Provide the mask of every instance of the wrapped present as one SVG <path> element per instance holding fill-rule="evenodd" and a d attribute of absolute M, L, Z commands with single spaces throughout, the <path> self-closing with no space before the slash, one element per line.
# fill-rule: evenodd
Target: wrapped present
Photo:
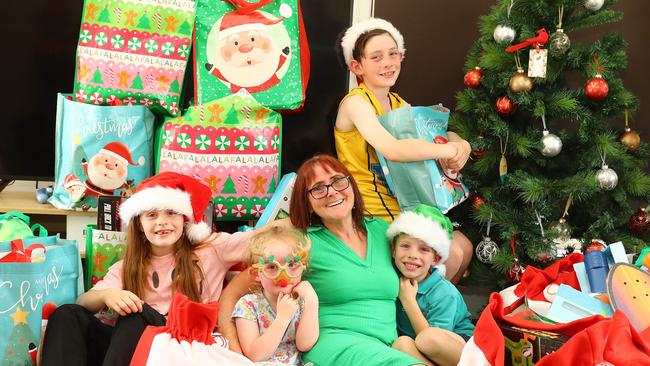
<path fill-rule="evenodd" d="M 543 357 L 555 351 L 568 341 L 569 336 L 550 331 L 536 330 L 528 329 L 505 323 L 499 323 L 499 327 L 503 335 L 505 343 L 505 351 L 504 366 L 532 366 Z"/>

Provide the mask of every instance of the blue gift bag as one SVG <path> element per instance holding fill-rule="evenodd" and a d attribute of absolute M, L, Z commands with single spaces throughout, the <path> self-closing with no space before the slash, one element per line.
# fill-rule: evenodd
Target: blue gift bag
<path fill-rule="evenodd" d="M 78 103 L 58 94 L 55 143 L 55 181 L 54 192 L 49 202 L 59 209 L 72 209 L 77 208 L 88 209 L 97 207 L 98 197 L 102 195 L 120 195 L 127 196 L 134 192 L 140 181 L 152 175 L 153 133 L 154 115 L 143 105 L 118 106 L 106 106 Z"/>
<path fill-rule="evenodd" d="M 44 261 L 25 263 L 0 263 L 0 365 L 31 365 L 40 341 L 41 331 L 42 311 L 44 304 L 51 302 L 57 306 L 68 303 L 74 303 L 77 297 L 83 290 L 83 280 L 80 257 L 76 241 L 61 239 L 57 236 L 28 238 L 23 241 L 25 247 L 37 243 L 45 245 Z M 0 255 L 11 251 L 11 242 L 0 243 Z"/>
<path fill-rule="evenodd" d="M 396 197 L 402 210 L 411 210 L 420 203 L 438 207 L 444 214 L 466 199 L 470 193 L 463 181 L 461 175 L 445 172 L 438 161 L 434 160 L 411 162 L 394 162 L 386 160 L 378 151 L 378 157 L 389 188 Z M 393 110 L 378 118 L 383 127 L 397 139 L 413 138 L 436 143 L 447 143 L 447 127 L 450 111 L 441 105 L 428 107 L 415 107 L 407 106 Z"/>

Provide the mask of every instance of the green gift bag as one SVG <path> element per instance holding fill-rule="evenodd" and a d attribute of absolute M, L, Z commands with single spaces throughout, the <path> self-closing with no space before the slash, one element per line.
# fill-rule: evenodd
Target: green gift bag
<path fill-rule="evenodd" d="M 151 108 L 156 112 L 171 115 L 180 115 L 179 103 L 186 66 L 190 51 L 196 4 L 193 0 L 158 0 L 154 1 L 128 0 L 113 1 L 105 0 L 85 0 L 77 52 L 74 90 L 76 101 L 84 103 L 116 105 L 124 104 L 128 105 L 141 104 Z"/>
<path fill-rule="evenodd" d="M 98 230 L 95 225 L 88 225 L 86 229 L 86 258 L 85 287 L 87 291 L 91 288 L 107 274 L 108 268 L 118 261 L 123 258 L 126 247 L 126 232 Z"/>
<path fill-rule="evenodd" d="M 309 76 L 309 50 L 300 7 L 299 0 L 262 0 L 250 3 L 244 0 L 199 0 L 197 6 L 195 45 L 195 98 L 198 105 L 236 93 L 245 88 L 255 99 L 268 108 L 276 110 L 289 110 L 298 109 L 303 105 Z"/>

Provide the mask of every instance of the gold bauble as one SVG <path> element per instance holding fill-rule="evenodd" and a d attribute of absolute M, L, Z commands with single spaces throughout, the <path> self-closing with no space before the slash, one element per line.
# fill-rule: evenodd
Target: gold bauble
<path fill-rule="evenodd" d="M 512 76 L 510 80 L 509 85 L 510 90 L 514 93 L 526 92 L 532 90 L 532 81 L 524 72 L 523 68 L 517 68 L 516 73 Z"/>
<path fill-rule="evenodd" d="M 640 145 L 640 137 L 637 132 L 633 131 L 627 126 L 624 133 L 620 136 L 620 141 L 628 150 L 633 151 L 637 150 Z"/>

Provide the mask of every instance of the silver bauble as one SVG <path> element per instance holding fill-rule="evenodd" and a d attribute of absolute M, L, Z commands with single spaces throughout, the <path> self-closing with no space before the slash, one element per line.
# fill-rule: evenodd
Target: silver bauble
<path fill-rule="evenodd" d="M 485 236 L 482 241 L 478 243 L 475 249 L 476 256 L 482 263 L 491 264 L 494 257 L 499 251 L 498 245 L 493 241 L 492 241 L 490 237 Z"/>
<path fill-rule="evenodd" d="M 604 4 L 604 0 L 585 0 L 584 4 L 585 8 L 592 11 L 596 11 L 600 9 L 603 5 Z"/>
<path fill-rule="evenodd" d="M 618 177 L 617 173 L 606 165 L 602 165 L 601 169 L 597 171 L 595 178 L 599 185 L 601 189 L 610 190 L 614 189 L 617 185 L 618 181 Z"/>
<path fill-rule="evenodd" d="M 561 152 L 562 148 L 562 143 L 561 139 L 557 136 L 551 133 L 547 130 L 543 130 L 543 136 L 541 140 L 542 144 L 541 154 L 546 157 L 553 157 L 557 155 Z"/>
<path fill-rule="evenodd" d="M 557 234 L 555 241 L 559 243 L 563 243 L 571 239 L 572 230 L 571 229 L 567 222 L 565 218 L 560 218 L 558 221 L 550 225 L 548 229 L 553 232 Z"/>
<path fill-rule="evenodd" d="M 516 31 L 512 28 L 508 26 L 498 25 L 495 29 L 493 33 L 493 37 L 495 41 L 500 44 L 507 44 L 511 43 L 514 39 L 516 35 Z"/>
<path fill-rule="evenodd" d="M 548 49 L 551 55 L 557 56 L 562 55 L 566 53 L 570 47 L 571 42 L 567 34 L 561 29 L 557 29 L 548 39 Z"/>

